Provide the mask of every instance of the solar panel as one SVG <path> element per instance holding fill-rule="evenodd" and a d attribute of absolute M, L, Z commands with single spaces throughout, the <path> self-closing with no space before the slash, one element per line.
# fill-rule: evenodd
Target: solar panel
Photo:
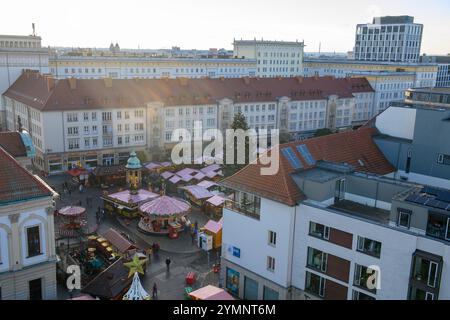
<path fill-rule="evenodd" d="M 416 194 L 412 194 L 408 196 L 405 200 L 409 202 L 415 202 L 415 200 L 418 196 Z"/>
<path fill-rule="evenodd" d="M 299 169 L 303 168 L 303 166 L 298 158 L 294 152 L 291 148 L 292 147 L 288 147 L 281 149 L 281 150 L 283 154 L 289 162 L 294 169 Z"/>
<path fill-rule="evenodd" d="M 297 146 L 297 150 L 302 156 L 309 166 L 310 165 L 315 165 L 316 161 L 315 160 L 311 154 L 307 146 L 308 145 L 303 144 Z"/>

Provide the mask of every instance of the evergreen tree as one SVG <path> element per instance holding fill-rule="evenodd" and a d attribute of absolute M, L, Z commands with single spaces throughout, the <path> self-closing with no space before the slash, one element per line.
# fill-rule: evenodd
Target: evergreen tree
<path fill-rule="evenodd" d="M 249 157 L 248 153 L 249 147 L 249 140 L 250 139 L 246 138 L 245 143 L 245 164 L 237 164 L 237 140 L 235 137 L 234 146 L 234 159 L 233 164 L 226 164 L 226 144 L 225 142 L 223 156 L 224 154 L 224 175 L 227 176 L 231 175 L 243 168 L 243 167 L 249 163 Z M 231 125 L 231 129 L 236 130 L 241 129 L 245 131 L 249 129 L 245 116 L 240 112 L 239 112 L 234 115 L 233 121 Z"/>

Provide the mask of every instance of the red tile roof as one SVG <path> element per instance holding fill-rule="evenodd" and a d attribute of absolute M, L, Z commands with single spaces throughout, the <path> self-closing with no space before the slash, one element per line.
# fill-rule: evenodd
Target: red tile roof
<path fill-rule="evenodd" d="M 339 163 L 346 163 L 352 165 L 358 171 L 382 175 L 388 174 L 396 170 L 384 156 L 373 141 L 372 138 L 378 131 L 374 128 L 361 128 L 357 130 L 340 133 L 280 145 L 280 150 L 289 146 L 301 161 L 305 169 L 313 167 L 307 164 L 295 148 L 298 145 L 305 144 L 316 161 L 320 160 Z M 305 199 L 304 195 L 291 178 L 291 174 L 296 170 L 292 167 L 287 159 L 280 153 L 280 167 L 278 173 L 274 175 L 261 175 L 260 170 L 263 165 L 259 164 L 250 164 L 235 174 L 221 181 L 221 184 L 230 188 L 252 193 L 270 199 L 293 206 L 300 201 Z"/>
<path fill-rule="evenodd" d="M 179 79 L 64 79 L 55 81 L 47 76 L 34 72 L 26 71 L 18 79 L 3 95 L 41 110 L 78 110 L 91 108 L 132 107 L 140 107 L 149 102 L 162 102 L 166 105 L 215 104 L 218 99 L 229 98 L 238 103 L 256 101 L 266 102 L 273 101 L 282 96 L 287 96 L 294 100 L 312 100 L 325 99 L 331 95 L 337 95 L 343 98 L 353 97 L 353 93 L 362 92 L 374 92 L 366 78 L 346 78 L 336 79 L 332 77 L 290 78 L 267 78 Z"/>
<path fill-rule="evenodd" d="M 27 152 L 20 134 L 17 132 L 0 132 L 0 146 L 5 149 L 8 153 L 14 157 L 23 157 L 27 156 Z"/>
<path fill-rule="evenodd" d="M 51 196 L 54 192 L 42 181 L 33 175 L 24 168 L 10 155 L 2 148 L 0 146 L 0 205 L 18 201 L 23 201 L 40 197 Z"/>

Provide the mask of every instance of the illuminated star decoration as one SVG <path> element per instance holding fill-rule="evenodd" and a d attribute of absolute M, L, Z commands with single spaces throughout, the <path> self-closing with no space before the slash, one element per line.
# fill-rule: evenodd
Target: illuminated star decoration
<path fill-rule="evenodd" d="M 129 273 L 128 277 L 130 278 L 132 276 L 137 272 L 143 274 L 144 274 L 143 265 L 145 264 L 146 260 L 147 259 L 140 260 L 137 254 L 135 254 L 133 258 L 130 262 L 124 263 L 124 267 L 125 265 L 128 269 L 129 267 Z"/>

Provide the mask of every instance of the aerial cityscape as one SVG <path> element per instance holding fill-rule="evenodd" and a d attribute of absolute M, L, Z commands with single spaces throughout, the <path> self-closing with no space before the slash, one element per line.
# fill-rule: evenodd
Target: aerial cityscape
<path fill-rule="evenodd" d="M 293 21 L 274 29 L 255 22 L 257 14 L 249 14 L 248 29 L 241 29 L 242 21 L 224 31 L 223 25 L 180 41 L 173 29 L 148 27 L 149 38 L 131 46 L 139 36 L 131 23 L 116 21 L 121 9 L 108 7 L 109 18 L 100 18 L 95 24 L 108 35 L 97 39 L 78 24 L 80 35 L 64 37 L 63 25 L 73 23 L 76 12 L 68 13 L 67 22 L 42 22 L 53 15 L 26 15 L 13 23 L 10 16 L 0 27 L 0 300 L 156 300 L 220 300 L 224 301 L 329 300 L 450 300 L 450 30 L 447 20 L 427 31 L 430 11 L 410 10 L 406 4 L 370 6 L 368 2 L 364 13 L 335 13 L 337 33 L 331 22 L 317 21 L 317 36 L 311 34 L 313 20 L 305 18 L 310 27 L 293 29 Z M 436 0 L 433 9 L 448 17 L 450 4 Z M 118 23 L 122 32 L 112 39 L 107 27 Z M 186 14 L 200 6 L 179 4 Z M 0 4 L 11 11 L 19 4 Z M 219 11 L 210 18 L 223 21 Z M 225 12 L 225 4 L 211 5 Z M 315 4 L 304 5 L 313 14 Z M 321 38 L 326 27 L 330 38 Z M 41 11 L 52 5 L 43 1 Z M 175 29 L 183 29 L 184 17 Z M 320 1 L 338 10 L 330 1 Z"/>

